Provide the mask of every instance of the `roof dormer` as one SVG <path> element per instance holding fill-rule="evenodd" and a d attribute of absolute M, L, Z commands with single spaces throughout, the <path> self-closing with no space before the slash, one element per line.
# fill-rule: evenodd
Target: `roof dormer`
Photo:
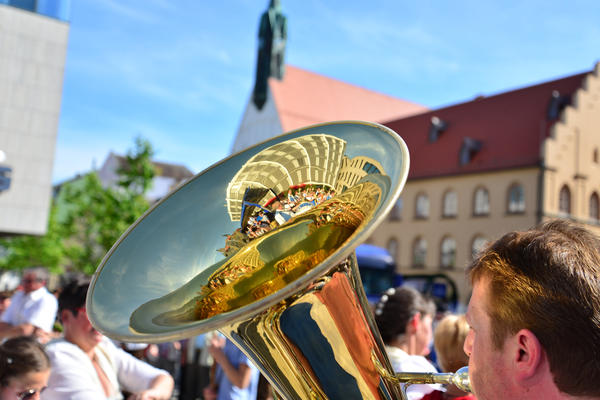
<path fill-rule="evenodd" d="M 429 141 L 433 143 L 433 142 L 438 141 L 437 140 L 441 134 L 447 127 L 447 123 L 438 117 L 436 116 L 432 116 L 431 119 L 430 123 L 429 136 Z"/>
<path fill-rule="evenodd" d="M 481 149 L 483 144 L 481 140 L 473 139 L 466 136 L 463 140 L 459 153 L 459 165 L 463 166 L 469 163 L 472 159 Z"/>

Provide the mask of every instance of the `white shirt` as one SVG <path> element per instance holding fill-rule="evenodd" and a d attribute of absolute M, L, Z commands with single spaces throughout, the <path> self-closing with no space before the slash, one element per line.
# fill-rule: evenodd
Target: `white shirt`
<path fill-rule="evenodd" d="M 11 299 L 11 303 L 2 316 L 2 321 L 10 324 L 14 326 L 28 323 L 42 329 L 47 332 L 53 331 L 53 326 L 56 316 L 58 304 L 55 296 L 49 292 L 44 286 L 27 294 L 23 291 L 19 291 L 14 294 Z"/>
<path fill-rule="evenodd" d="M 395 372 L 426 372 L 437 373 L 437 370 L 425 357 L 416 355 L 409 355 L 404 351 L 396 347 L 386 346 L 386 351 L 393 368 Z M 408 386 L 407 395 L 409 400 L 416 400 L 420 399 L 425 395 L 435 390 L 443 390 L 442 385 L 432 385 L 417 384 Z"/>
<path fill-rule="evenodd" d="M 107 400 L 104 391 L 96 370 L 93 365 L 91 359 L 77 346 L 63 339 L 50 342 L 46 347 L 51 363 L 51 372 L 47 388 L 41 395 L 41 400 Z M 158 369 L 136 358 L 115 346 L 106 336 L 95 350 L 99 366 L 105 373 L 111 385 L 111 396 L 107 399 L 112 400 L 122 399 L 121 390 L 135 393 L 148 389 L 152 381 L 161 374 L 169 374 L 165 371 Z"/>

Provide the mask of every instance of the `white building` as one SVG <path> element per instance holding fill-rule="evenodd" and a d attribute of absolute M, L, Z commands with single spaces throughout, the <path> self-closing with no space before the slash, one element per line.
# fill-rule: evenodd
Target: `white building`
<path fill-rule="evenodd" d="M 70 2 L 62 0 L 15 1 L 11 0 L 0 0 L 0 235 L 30 234 L 43 235 L 46 231 L 52 189 L 51 180 L 60 110 L 69 25 L 66 21 Z"/>

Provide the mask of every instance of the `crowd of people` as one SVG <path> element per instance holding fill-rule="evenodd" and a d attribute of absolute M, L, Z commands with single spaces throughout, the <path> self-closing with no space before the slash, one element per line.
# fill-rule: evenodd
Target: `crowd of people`
<path fill-rule="evenodd" d="M 600 399 L 600 239 L 585 229 L 566 221 L 556 219 L 526 231 L 508 233 L 484 249 L 466 270 L 473 289 L 466 315 L 438 315 L 432 302 L 416 290 L 406 286 L 388 289 L 374 306 L 375 321 L 380 332 L 392 367 L 397 372 L 453 372 L 468 364 L 472 395 L 452 386 L 430 385 L 411 385 L 406 388 L 410 400 L 535 399 Z M 85 303 L 89 280 L 77 279 L 67 284 L 57 298 L 46 290 L 47 274 L 42 267 L 24 270 L 21 288 L 9 297 L 10 304 L 0 311 L 0 400 L 69 399 L 172 399 L 176 382 L 181 392 L 190 381 L 202 383 L 189 398 L 211 400 L 256 399 L 261 379 L 259 372 L 246 356 L 228 340 L 217 334 L 203 336 L 183 344 L 158 347 L 153 357 L 150 345 L 137 358 L 121 344 L 116 344 L 96 331 L 87 318 Z M 170 349 L 181 356 L 190 348 L 194 364 L 207 354 L 213 358 L 212 371 L 206 362 L 202 369 L 159 368 L 151 363 L 165 349 Z M 53 315 L 57 315 L 62 332 L 57 333 Z"/>
<path fill-rule="evenodd" d="M 230 255 L 234 251 L 238 249 L 244 244 L 263 235 L 278 226 L 282 225 L 293 217 L 301 214 L 309 210 L 327 200 L 331 199 L 335 194 L 335 190 L 328 187 L 323 187 L 316 185 L 301 185 L 297 187 L 292 187 L 288 189 L 287 193 L 281 193 L 264 205 L 248 204 L 251 215 L 247 218 L 243 219 L 243 226 L 239 228 L 234 232 L 226 236 L 226 240 L 225 247 L 218 250 L 226 256 Z"/>

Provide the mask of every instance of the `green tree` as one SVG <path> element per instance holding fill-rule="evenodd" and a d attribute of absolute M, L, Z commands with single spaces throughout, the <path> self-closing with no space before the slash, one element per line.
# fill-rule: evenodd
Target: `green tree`
<path fill-rule="evenodd" d="M 47 234 L 41 237 L 27 235 L 4 239 L 0 241 L 0 245 L 4 250 L 4 256 L 0 258 L 0 269 L 22 269 L 33 266 L 40 265 L 44 265 L 52 272 L 62 272 L 63 251 L 62 238 L 59 225 L 56 218 L 57 210 L 53 205 L 50 211 Z"/>
<path fill-rule="evenodd" d="M 35 264 L 46 265 L 57 273 L 65 269 L 80 271 L 89 274 L 93 273 L 106 253 L 122 234 L 150 206 L 143 195 L 150 187 L 155 173 L 151 159 L 153 152 L 151 144 L 142 138 L 136 138 L 134 149 L 128 152 L 124 165 L 117 171 L 120 176 L 118 186 L 104 188 L 96 172 L 89 173 L 64 185 L 54 200 L 47 234 L 41 237 L 24 236 L 8 239 L 1 243 L 6 249 L 4 258 L 0 258 L 0 268 L 22 268 Z"/>
<path fill-rule="evenodd" d="M 150 187 L 156 172 L 155 167 L 151 162 L 154 152 L 150 142 L 138 136 L 135 140 L 135 149 L 129 150 L 125 158 L 127 160 L 117 171 L 120 176 L 119 185 L 139 195 L 143 195 Z"/>

